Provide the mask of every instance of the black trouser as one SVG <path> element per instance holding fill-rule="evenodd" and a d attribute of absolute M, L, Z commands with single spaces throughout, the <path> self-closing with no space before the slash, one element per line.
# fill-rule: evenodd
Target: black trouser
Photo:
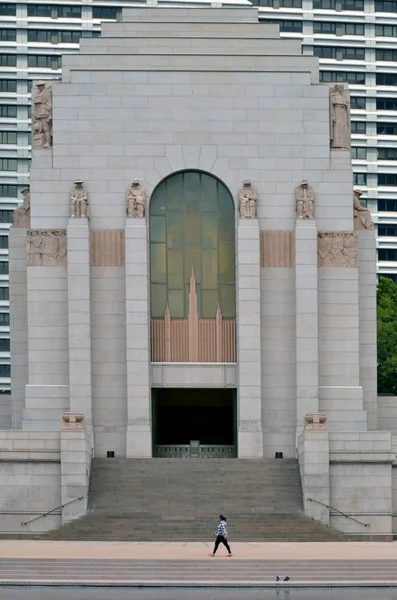
<path fill-rule="evenodd" d="M 223 535 L 218 535 L 216 539 L 214 548 L 213 553 L 214 554 L 215 554 L 221 542 L 222 543 L 223 543 L 228 551 L 229 554 L 231 554 L 231 550 L 227 541 L 227 537 L 226 540 Z"/>

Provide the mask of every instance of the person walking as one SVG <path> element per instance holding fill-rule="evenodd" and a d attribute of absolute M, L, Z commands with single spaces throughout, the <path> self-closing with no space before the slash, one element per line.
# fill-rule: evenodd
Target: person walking
<path fill-rule="evenodd" d="M 228 557 L 232 557 L 231 549 L 228 543 L 228 533 L 226 523 L 226 517 L 220 514 L 219 518 L 219 522 L 216 533 L 216 538 L 213 553 L 209 553 L 209 556 L 214 557 L 220 544 L 223 543 L 226 548 L 228 552 Z"/>

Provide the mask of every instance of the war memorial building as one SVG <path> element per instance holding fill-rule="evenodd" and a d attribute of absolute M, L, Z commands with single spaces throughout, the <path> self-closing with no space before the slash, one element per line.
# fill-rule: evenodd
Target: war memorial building
<path fill-rule="evenodd" d="M 103 24 L 101 38 L 81 40 L 80 54 L 64 56 L 62 81 L 36 81 L 33 96 L 33 156 L 30 184 L 10 232 L 10 293 L 12 317 L 12 430 L 0 431 L 0 508 L 44 509 L 84 497 L 61 515 L 32 526 L 32 531 L 55 527 L 85 513 L 92 457 L 153 458 L 298 459 L 305 513 L 340 530 L 389 540 L 394 530 L 392 513 L 397 504 L 395 412 L 390 404 L 378 405 L 376 381 L 376 270 L 375 235 L 369 211 L 360 205 L 360 191 L 353 191 L 350 151 L 350 103 L 348 85 L 319 83 L 318 58 L 300 55 L 300 40 L 280 40 L 277 25 L 260 24 L 255 8 L 145 8 L 124 10 L 121 22 Z M 367 529 L 329 510 L 328 505 L 366 522 Z M 7 517 L 2 530 L 18 531 L 20 518 Z"/>

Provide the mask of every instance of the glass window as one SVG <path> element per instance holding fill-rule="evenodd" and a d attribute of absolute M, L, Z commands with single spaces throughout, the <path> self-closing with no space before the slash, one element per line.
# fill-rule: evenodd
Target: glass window
<path fill-rule="evenodd" d="M 397 1 L 393 0 L 392 1 L 386 0 L 376 0 L 375 3 L 375 11 L 380 12 L 391 12 L 389 13 L 397 12 Z"/>
<path fill-rule="evenodd" d="M 397 237 L 397 225 L 395 224 L 379 224 L 378 227 L 378 236 L 387 237 Z"/>
<path fill-rule="evenodd" d="M 376 100 L 376 104 L 377 110 L 381 111 L 385 110 L 386 111 L 397 111 L 397 99 L 391 99 L 393 98 L 386 99 L 380 98 Z"/>
<path fill-rule="evenodd" d="M 16 14 L 16 4 L 12 3 L 1 3 L 0 6 L 0 15 L 9 16 L 15 16 Z"/>
<path fill-rule="evenodd" d="M 365 173 L 353 173 L 353 181 L 354 185 L 361 186 L 359 185 L 366 186 L 367 184 L 367 174 Z"/>
<path fill-rule="evenodd" d="M 365 48 L 346 48 L 330 46 L 314 46 L 314 55 L 322 58 L 342 60 L 365 60 Z"/>
<path fill-rule="evenodd" d="M 365 84 L 365 72 L 356 72 L 334 71 L 320 71 L 320 80 L 324 82 L 346 82 L 352 84 Z"/>
<path fill-rule="evenodd" d="M 375 33 L 377 37 L 397 37 L 397 25 L 376 25 L 375 28 Z"/>
<path fill-rule="evenodd" d="M 28 12 L 28 16 L 31 17 L 46 17 L 51 18 L 52 12 L 52 7 L 51 5 L 39 4 L 29 4 L 29 2 L 27 6 Z"/>
<path fill-rule="evenodd" d="M 378 148 L 378 160 L 393 160 L 391 161 L 397 160 L 397 149 L 393 148 Z"/>
<path fill-rule="evenodd" d="M 366 122 L 356 121 L 352 121 L 351 124 L 351 133 L 358 134 L 366 134 Z"/>
<path fill-rule="evenodd" d="M 351 97 L 351 108 L 354 109 L 366 109 L 366 98 L 364 97 Z"/>
<path fill-rule="evenodd" d="M 0 131 L 0 144 L 17 144 L 17 132 L 5 131 Z"/>
<path fill-rule="evenodd" d="M 269 19 L 265 20 L 261 19 L 261 23 L 278 24 L 280 28 L 280 32 L 302 32 L 302 21 L 292 20 L 280 20 L 272 19 L 274 20 Z"/>
<path fill-rule="evenodd" d="M 8 261 L 0 261 L 0 274 L 3 275 L 8 275 L 9 271 L 9 265 Z"/>
<path fill-rule="evenodd" d="M 397 282 L 397 274 L 387 273 L 379 273 L 379 277 L 383 277 L 392 279 L 396 284 Z"/>
<path fill-rule="evenodd" d="M 8 339 L 0 339 L 0 351 L 5 352 L 9 352 L 10 350 L 10 340 Z"/>
<path fill-rule="evenodd" d="M 0 222 L 3 223 L 12 223 L 13 219 L 13 210 L 1 209 L 0 210 Z"/>
<path fill-rule="evenodd" d="M 11 158 L 0 158 L 0 171 L 17 171 L 17 159 Z"/>
<path fill-rule="evenodd" d="M 382 135 L 397 135 L 397 123 L 377 123 L 377 134 Z"/>
<path fill-rule="evenodd" d="M 17 58 L 16 54 L 0 54 L 0 66 L 11 67 L 15 67 L 17 63 Z"/>
<path fill-rule="evenodd" d="M 74 18 L 78 19 L 81 18 L 81 6 L 71 5 L 60 5 L 56 8 L 58 8 L 58 17 L 61 18 Z"/>
<path fill-rule="evenodd" d="M 397 59 L 397 51 L 395 50 L 383 49 L 376 49 L 376 61 L 395 62 Z"/>
<path fill-rule="evenodd" d="M 7 287 L 0 287 L 0 300 L 9 300 L 9 288 Z"/>
<path fill-rule="evenodd" d="M 172 318 L 187 318 L 188 299 L 192 272 L 195 276 L 199 318 L 215 319 L 218 303 L 220 303 L 223 318 L 235 318 L 235 255 L 234 232 L 234 202 L 227 188 L 216 178 L 198 171 L 186 171 L 169 176 L 153 193 L 150 206 L 151 313 L 153 318 L 164 318 L 167 301 Z"/>
<path fill-rule="evenodd" d="M 16 29 L 6 28 L 8 29 L 0 29 L 0 40 L 3 41 L 16 41 Z"/>
<path fill-rule="evenodd" d="M 378 199 L 378 211 L 381 212 L 397 212 L 397 199 Z M 379 175 L 378 177 L 378 186 L 379 184 Z"/>
<path fill-rule="evenodd" d="M 8 236 L 0 235 L 0 249 L 8 249 Z"/>
<path fill-rule="evenodd" d="M 377 73 L 376 76 L 376 84 L 379 86 L 397 86 L 397 74 L 389 73 Z"/>
<path fill-rule="evenodd" d="M 316 33 L 334 34 L 336 33 L 336 29 L 337 23 L 333 22 L 318 22 L 314 21 L 313 24 L 313 32 Z"/>
<path fill-rule="evenodd" d="M 334 10 L 336 7 L 336 1 L 334 0 L 313 0 L 313 8 L 316 9 L 329 9 Z"/>
<path fill-rule="evenodd" d="M 356 159 L 365 160 L 367 157 L 367 148 L 365 147 L 352 147 L 351 149 L 351 153 L 352 159 Z"/>
<path fill-rule="evenodd" d="M 397 186 L 397 174 L 378 174 L 378 186 L 389 186 L 393 187 Z"/>
<path fill-rule="evenodd" d="M 391 248 L 383 249 L 379 248 L 381 249 L 378 249 L 378 261 L 393 261 L 393 262 L 397 261 L 397 249 Z"/>
<path fill-rule="evenodd" d="M 17 83 L 15 79 L 0 79 L 0 92 L 10 92 L 15 93 L 17 89 Z"/>
<path fill-rule="evenodd" d="M 18 196 L 18 189 L 16 185 L 8 184 L 0 184 L 0 197 L 6 197 L 17 198 Z"/>
<path fill-rule="evenodd" d="M 7 365 L 0 365 L 0 377 L 10 377 L 11 373 L 11 368 L 9 364 Z"/>
<path fill-rule="evenodd" d="M 96 19 L 101 19 L 116 20 L 117 16 L 117 7 L 105 6 L 94 6 L 93 9 L 93 18 Z"/>
<path fill-rule="evenodd" d="M 28 55 L 28 67 L 33 68 L 39 68 L 60 69 L 61 67 L 61 63 L 62 57 L 57 55 Z"/>
<path fill-rule="evenodd" d="M 5 118 L 16 118 L 17 116 L 17 107 L 16 105 L 12 105 L 0 104 L 0 117 Z"/>
<path fill-rule="evenodd" d="M 342 2 L 342 10 L 351 11 L 363 11 L 364 9 L 364 0 L 341 0 Z"/>

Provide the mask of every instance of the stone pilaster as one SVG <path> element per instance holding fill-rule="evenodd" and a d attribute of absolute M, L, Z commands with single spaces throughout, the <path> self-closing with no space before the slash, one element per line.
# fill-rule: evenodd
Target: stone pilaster
<path fill-rule="evenodd" d="M 22 411 L 25 407 L 25 388 L 28 382 L 28 333 L 27 310 L 27 264 L 26 249 L 27 229 L 11 227 L 9 235 L 9 250 L 10 324 L 11 352 L 11 369 L 12 373 L 11 384 L 12 418 L 12 428 L 17 429 L 21 428 L 22 422 Z"/>
<path fill-rule="evenodd" d="M 368 429 L 372 430 L 377 429 L 377 345 L 376 318 L 376 239 L 374 230 L 357 230 L 359 246 L 359 336 L 360 344 L 359 348 L 360 364 L 360 384 L 363 389 L 364 408 L 367 412 Z"/>
<path fill-rule="evenodd" d="M 68 317 L 69 339 L 69 371 L 70 393 L 70 411 L 83 413 L 85 417 L 85 423 L 88 428 L 92 428 L 92 396 L 91 363 L 90 285 L 90 231 L 88 219 L 83 218 L 69 219 L 67 231 L 68 247 L 68 263 L 67 267 L 68 279 Z"/>
<path fill-rule="evenodd" d="M 240 219 L 238 224 L 237 255 L 237 315 L 238 378 L 239 382 L 238 395 L 238 452 L 239 458 L 259 458 L 263 456 L 261 373 L 261 343 L 260 312 L 260 250 L 259 227 L 257 219 Z"/>
<path fill-rule="evenodd" d="M 297 392 L 296 411 L 296 441 L 299 437 L 303 430 L 303 421 L 305 413 L 318 413 L 319 402 L 318 397 L 319 374 L 318 359 L 318 289 L 317 246 L 317 233 L 316 220 L 296 220 L 295 243 L 295 276 L 296 298 L 296 388 Z"/>
<path fill-rule="evenodd" d="M 126 220 L 125 236 L 126 309 L 127 381 L 127 457 L 152 457 L 151 410 L 151 392 L 149 378 L 150 352 L 149 340 L 150 334 L 149 313 L 147 224 L 145 219 L 131 219 Z"/>

